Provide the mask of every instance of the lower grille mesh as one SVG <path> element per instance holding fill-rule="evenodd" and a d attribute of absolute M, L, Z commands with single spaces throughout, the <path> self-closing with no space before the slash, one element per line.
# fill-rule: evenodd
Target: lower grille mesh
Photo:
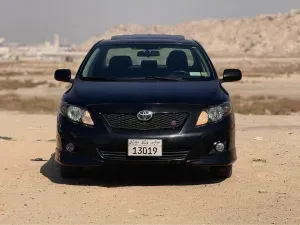
<path fill-rule="evenodd" d="M 190 151 L 174 151 L 170 152 L 166 151 L 167 152 L 163 152 L 163 155 L 159 157 L 134 157 L 137 159 L 146 159 L 151 160 L 159 158 L 161 160 L 182 160 L 186 158 L 189 152 Z M 103 150 L 99 150 L 99 153 L 101 157 L 105 159 L 118 160 L 123 160 L 127 158 L 127 156 L 126 152 L 120 152 Z M 128 158 L 130 158 L 129 156 Z"/>
<path fill-rule="evenodd" d="M 154 114 L 151 120 L 147 121 L 141 121 L 138 119 L 136 114 L 102 114 L 102 115 L 110 127 L 114 128 L 122 129 L 141 130 L 149 130 L 170 129 L 174 129 L 182 126 L 188 116 L 188 113 L 184 113 L 180 112 L 181 113 L 158 113 Z"/>

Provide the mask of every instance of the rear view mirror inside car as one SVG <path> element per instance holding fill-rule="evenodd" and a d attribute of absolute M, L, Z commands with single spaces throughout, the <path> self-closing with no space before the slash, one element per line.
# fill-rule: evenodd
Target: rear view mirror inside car
<path fill-rule="evenodd" d="M 155 57 L 160 56 L 160 52 L 156 50 L 150 50 L 152 51 L 147 50 L 145 51 L 139 51 L 137 54 L 138 57 L 149 57 L 147 58 L 151 57 Z"/>

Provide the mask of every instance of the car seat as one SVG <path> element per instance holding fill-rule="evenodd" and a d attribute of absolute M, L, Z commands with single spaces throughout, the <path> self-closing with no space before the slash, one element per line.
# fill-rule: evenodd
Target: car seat
<path fill-rule="evenodd" d="M 181 50 L 173 50 L 169 55 L 167 59 L 166 64 L 168 69 L 173 71 L 174 70 L 182 70 L 186 71 L 188 68 L 188 62 L 187 57 L 185 52 Z"/>

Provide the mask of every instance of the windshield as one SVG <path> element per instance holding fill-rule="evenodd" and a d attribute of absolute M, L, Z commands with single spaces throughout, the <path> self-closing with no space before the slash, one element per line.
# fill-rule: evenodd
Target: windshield
<path fill-rule="evenodd" d="M 84 64 L 80 74 L 80 79 L 91 80 L 107 80 L 148 79 L 150 78 L 168 80 L 195 80 L 210 80 L 215 79 L 208 62 L 204 54 L 201 49 L 193 45 L 153 43 L 149 44 L 141 43 L 143 44 L 131 44 L 101 45 L 95 48 Z"/>

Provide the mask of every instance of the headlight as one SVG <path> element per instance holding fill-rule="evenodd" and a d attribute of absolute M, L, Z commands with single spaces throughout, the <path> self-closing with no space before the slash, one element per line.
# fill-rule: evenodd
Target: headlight
<path fill-rule="evenodd" d="M 60 108 L 60 113 L 64 116 L 68 118 L 73 121 L 81 123 L 88 125 L 94 125 L 94 123 L 91 117 L 89 112 L 87 110 L 77 106 L 71 105 L 65 103 L 61 103 Z"/>
<path fill-rule="evenodd" d="M 206 109 L 201 112 L 199 116 L 197 121 L 196 126 L 201 126 L 206 124 L 212 122 L 212 123 L 217 122 L 221 120 L 226 116 L 230 114 L 232 110 L 232 107 L 230 102 L 225 102 L 223 104 L 211 107 Z"/>

